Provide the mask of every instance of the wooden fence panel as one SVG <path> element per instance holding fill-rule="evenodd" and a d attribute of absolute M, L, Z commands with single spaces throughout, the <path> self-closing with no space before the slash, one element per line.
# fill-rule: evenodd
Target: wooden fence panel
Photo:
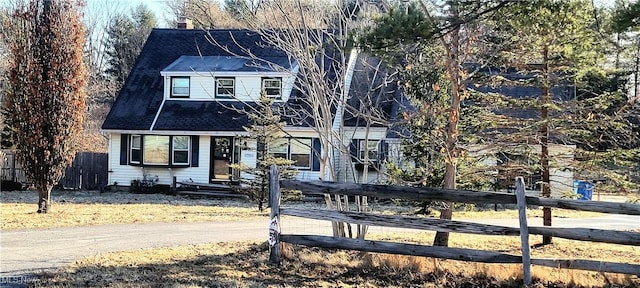
<path fill-rule="evenodd" d="M 338 194 L 352 196 L 367 196 L 385 199 L 402 199 L 420 201 L 448 201 L 460 203 L 493 204 L 516 204 L 516 198 L 515 194 L 506 193 L 448 189 L 427 187 L 414 187 L 364 184 L 336 183 L 321 181 L 308 181 L 280 180 L 281 188 L 299 190 L 305 195 Z M 532 205 L 595 212 L 634 215 L 640 215 L 640 205 L 627 203 L 619 203 L 599 201 L 592 201 L 542 198 L 526 196 L 527 205 Z"/>
<path fill-rule="evenodd" d="M 2 150 L 0 153 L 0 180 L 8 180 L 16 182 L 20 182 L 24 183 L 28 181 L 22 169 L 16 158 L 15 152 L 11 150 Z"/>
<path fill-rule="evenodd" d="M 63 178 L 60 180 L 59 185 L 65 188 L 72 189 L 80 189 L 95 190 L 107 184 L 108 180 L 108 154 L 104 153 L 82 152 L 76 153 L 76 155 L 71 166 L 66 169 Z"/>
<path fill-rule="evenodd" d="M 546 235 L 568 239 L 629 245 L 640 245 L 640 233 L 636 232 L 580 228 L 529 227 L 527 224 L 524 204 L 578 210 L 619 214 L 640 215 L 640 205 L 635 204 L 577 200 L 543 199 L 524 195 L 524 190 L 521 186 L 519 207 L 522 211 L 520 218 L 521 228 L 479 224 L 458 221 L 344 211 L 279 208 L 276 204 L 277 215 L 287 215 L 336 222 L 415 229 L 495 235 L 516 235 L 531 234 Z M 318 247 L 357 250 L 361 251 L 432 257 L 447 259 L 491 263 L 521 263 L 552 267 L 630 274 L 640 276 L 640 265 L 579 259 L 525 259 L 524 263 L 522 256 L 480 250 L 427 246 L 421 245 L 313 235 L 279 235 L 282 242 Z M 400 199 L 436 201 L 449 201 L 467 203 L 517 203 L 515 194 L 446 189 L 360 184 L 333 183 L 318 181 L 294 181 L 271 178 L 270 181 L 280 183 L 281 188 L 301 190 L 304 195 L 314 195 L 323 194 L 326 198 L 328 194 L 355 196 L 369 196 L 386 199 Z M 280 187 L 274 184 L 271 188 L 272 197 L 279 193 Z M 521 239 L 523 245 L 528 246 L 528 239 Z"/>
<path fill-rule="evenodd" d="M 66 168 L 62 178 L 59 182 L 59 186 L 69 189 L 87 189 L 91 190 L 98 189 L 102 186 L 106 185 L 108 181 L 108 153 L 83 152 L 77 152 L 71 165 Z M 3 150 L 0 159 L 0 180 L 10 180 L 25 183 L 29 182 L 16 158 L 15 151 L 7 150 Z"/>

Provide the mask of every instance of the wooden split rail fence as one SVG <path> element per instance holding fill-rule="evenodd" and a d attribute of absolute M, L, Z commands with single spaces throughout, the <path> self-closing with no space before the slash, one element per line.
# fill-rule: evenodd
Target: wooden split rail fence
<path fill-rule="evenodd" d="M 530 205 L 577 210 L 630 215 L 640 215 L 640 205 L 625 203 L 541 198 L 526 196 L 522 178 L 516 178 L 516 194 L 435 188 L 425 188 L 364 184 L 347 184 L 316 181 L 304 181 L 278 180 L 279 170 L 274 166 L 270 171 L 271 211 L 270 242 L 271 246 L 270 261 L 280 263 L 280 242 L 334 249 L 342 249 L 394 254 L 420 256 L 485 263 L 523 263 L 523 277 L 525 284 L 531 283 L 530 265 L 628 274 L 640 276 L 640 265 L 634 264 L 582 259 L 531 259 L 529 252 L 528 234 L 543 235 L 575 240 L 640 246 L 640 236 L 639 232 L 580 228 L 528 227 L 526 215 L 526 206 Z M 381 199 L 403 199 L 419 201 L 446 201 L 462 203 L 489 204 L 518 204 L 520 228 L 447 220 L 343 211 L 298 209 L 280 207 L 280 187 L 288 189 L 301 190 L 303 195 L 329 195 L 366 196 Z M 298 216 L 311 219 L 365 225 L 490 235 L 521 236 L 522 255 L 514 255 L 491 251 L 433 246 L 316 235 L 296 235 L 280 234 L 280 215 Z"/>

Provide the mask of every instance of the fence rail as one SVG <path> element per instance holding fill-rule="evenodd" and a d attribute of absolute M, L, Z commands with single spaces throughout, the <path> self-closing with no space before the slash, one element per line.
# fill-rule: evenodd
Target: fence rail
<path fill-rule="evenodd" d="M 640 215 L 640 205 L 634 204 L 576 200 L 544 199 L 525 195 L 522 178 L 517 179 L 516 194 L 431 188 L 423 188 L 362 184 L 341 184 L 318 181 L 304 181 L 278 180 L 277 167 L 272 167 L 271 182 L 272 223 L 279 223 L 280 215 L 285 215 L 352 224 L 453 232 L 492 235 L 521 236 L 522 255 L 513 255 L 491 251 L 442 247 L 348 238 L 313 235 L 279 235 L 279 227 L 271 227 L 271 233 L 277 235 L 272 243 L 271 261 L 279 262 L 279 241 L 290 243 L 317 247 L 431 257 L 467 261 L 491 263 L 523 263 L 525 283 L 530 282 L 531 278 L 528 268 L 529 264 L 552 267 L 640 275 L 640 265 L 634 264 L 582 259 L 531 259 L 528 250 L 528 234 L 543 235 L 575 240 L 628 245 L 640 245 L 640 233 L 636 232 L 582 228 L 528 227 L 526 219 L 526 205 L 531 205 L 616 214 Z M 284 189 L 300 190 L 303 195 L 331 194 L 354 196 L 365 196 L 386 199 L 406 199 L 420 201 L 448 201 L 464 203 L 491 204 L 519 204 L 521 228 L 481 224 L 460 221 L 420 218 L 416 217 L 329 210 L 280 208 L 280 187 Z"/>

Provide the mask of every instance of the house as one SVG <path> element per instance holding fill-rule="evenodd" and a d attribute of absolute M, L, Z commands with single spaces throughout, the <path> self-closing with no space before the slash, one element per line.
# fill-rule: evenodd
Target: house
<path fill-rule="evenodd" d="M 496 167 L 494 188 L 498 190 L 514 188 L 514 177 L 523 176 L 527 190 L 541 192 L 542 172 L 540 162 L 541 147 L 538 131 L 532 128 L 531 121 L 535 121 L 541 117 L 538 109 L 531 107 L 515 105 L 499 105 L 489 102 L 485 107 L 497 116 L 508 121 L 507 127 L 498 126 L 479 132 L 488 138 L 516 140 L 513 142 L 492 143 L 491 145 L 475 145 L 468 147 L 471 152 L 483 159 L 483 164 L 490 167 Z M 509 99 L 537 101 L 542 93 L 542 88 L 536 85 L 536 72 L 526 73 L 513 68 L 503 68 L 483 67 L 469 64 L 469 68 L 475 71 L 477 79 L 472 79 L 476 81 L 466 87 L 471 91 L 486 94 L 496 94 Z M 574 175 L 573 169 L 576 146 L 568 140 L 563 131 L 557 132 L 551 129 L 548 142 L 550 172 L 550 186 L 552 197 L 558 198 L 567 193 L 573 191 Z M 560 103 L 572 100 L 576 97 L 575 85 L 572 77 L 555 73 L 550 92 L 551 100 L 555 103 Z M 472 100 L 462 105 L 479 106 L 483 105 Z M 558 113 L 565 113 L 551 110 L 549 116 L 556 119 Z M 530 71 L 539 71 L 539 65 L 529 65 Z M 498 80 L 499 85 L 493 84 L 486 79 Z"/>
<path fill-rule="evenodd" d="M 153 29 L 127 79 L 104 122 L 101 130 L 109 135 L 109 184 L 127 185 L 137 179 L 151 179 L 161 184 L 170 184 L 174 176 L 179 181 L 190 181 L 203 183 L 224 182 L 241 177 L 240 172 L 230 168 L 229 164 L 240 163 L 256 167 L 256 143 L 246 140 L 247 133 L 244 128 L 249 124 L 247 112 L 254 109 L 262 91 L 284 110 L 311 109 L 306 103 L 296 76 L 300 69 L 299 62 L 277 49 L 265 44 L 259 34 L 246 30 Z M 349 143 L 352 157 L 345 156 L 336 148 L 322 147 L 319 134 L 310 120 L 286 115 L 282 119 L 286 121 L 285 132 L 279 144 L 269 152 L 294 161 L 294 168 L 298 170 L 297 178 L 316 180 L 320 177 L 320 153 L 324 149 L 330 150 L 333 169 L 348 166 L 335 180 L 353 181 L 358 173 L 357 163 L 364 158 L 378 162 L 386 155 L 388 127 L 379 123 L 373 123 L 361 115 L 343 112 L 347 109 L 340 104 L 332 105 L 334 130 L 343 137 L 338 142 Z M 376 107 L 380 118 L 390 118 L 399 108 L 396 99 L 400 95 L 392 84 L 379 80 L 371 81 L 372 69 L 380 72 L 379 65 L 368 65 L 366 56 L 353 51 L 350 57 L 345 80 L 327 74 L 327 81 L 344 81 L 346 89 L 345 102 L 355 109 Z M 380 175 L 374 173 L 366 181 L 376 181 Z M 376 88 L 364 87 L 365 83 L 376 83 Z M 374 94 L 374 100 L 363 101 Z"/>

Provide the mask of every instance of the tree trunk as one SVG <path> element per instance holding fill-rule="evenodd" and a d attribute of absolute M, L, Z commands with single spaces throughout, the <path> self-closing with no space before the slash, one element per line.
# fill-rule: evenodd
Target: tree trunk
<path fill-rule="evenodd" d="M 451 104 L 449 112 L 448 126 L 446 132 L 446 150 L 447 154 L 445 160 L 446 162 L 444 180 L 444 188 L 451 189 L 456 189 L 457 158 L 458 156 L 457 142 L 461 95 L 465 93 L 459 63 L 459 28 L 458 28 L 449 33 L 450 43 L 443 43 L 447 51 L 447 65 L 448 75 L 451 85 Z M 448 246 L 449 232 L 437 232 L 434 241 L 434 246 Z M 440 219 L 444 219 L 448 220 L 452 219 L 453 208 L 454 204 L 446 201 L 444 209 L 440 210 Z M 457 10 L 454 9 L 453 14 L 457 16 Z"/>
<path fill-rule="evenodd" d="M 52 187 L 48 187 L 43 189 L 38 189 L 38 195 L 39 193 L 38 202 L 38 208 L 37 213 L 48 213 L 50 206 L 51 191 Z"/>
<path fill-rule="evenodd" d="M 549 81 L 548 58 L 548 49 L 546 46 L 543 50 L 543 76 L 541 117 L 543 122 L 540 130 L 541 136 L 541 155 L 542 177 L 542 196 L 548 198 L 551 196 L 550 183 L 549 151 L 549 127 L 548 123 L 549 117 L 549 108 L 548 106 L 551 102 Z M 547 207 L 543 207 L 543 226 L 552 226 L 552 221 L 551 208 Z M 543 245 L 552 244 L 552 236 L 543 236 Z"/>

